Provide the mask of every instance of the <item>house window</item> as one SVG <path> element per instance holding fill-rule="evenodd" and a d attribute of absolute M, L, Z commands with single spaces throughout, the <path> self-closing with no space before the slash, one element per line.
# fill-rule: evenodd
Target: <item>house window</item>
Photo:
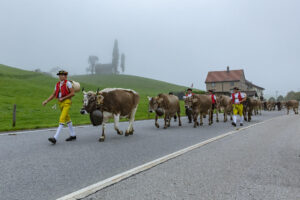
<path fill-rule="evenodd" d="M 230 86 L 234 86 L 234 82 L 230 82 Z"/>
<path fill-rule="evenodd" d="M 215 87 L 215 83 L 212 83 L 212 87 Z"/>

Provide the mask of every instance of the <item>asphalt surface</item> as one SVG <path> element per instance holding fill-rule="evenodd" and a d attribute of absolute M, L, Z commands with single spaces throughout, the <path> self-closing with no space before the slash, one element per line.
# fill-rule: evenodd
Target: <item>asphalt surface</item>
<path fill-rule="evenodd" d="M 138 121 L 134 123 L 135 132 L 133 136 L 126 137 L 117 135 L 111 124 L 107 126 L 106 142 L 102 143 L 97 142 L 102 132 L 100 127 L 76 127 L 75 130 L 77 134 L 78 140 L 74 142 L 65 142 L 64 140 L 68 135 L 68 129 L 64 129 L 56 145 L 52 145 L 46 140 L 55 134 L 55 130 L 43 130 L 14 135 L 0 134 L 0 200 L 27 200 L 55 199 L 100 181 L 127 170 L 189 146 L 230 131 L 234 129 L 229 122 L 227 123 L 220 122 L 209 126 L 206 120 L 204 126 L 194 129 L 192 125 L 187 123 L 186 117 L 183 121 L 183 126 L 179 127 L 173 121 L 170 128 L 166 130 L 155 128 L 153 120 L 147 121 Z M 283 112 L 279 112 L 263 112 L 263 116 L 254 116 L 252 123 L 245 123 L 245 126 L 278 116 L 286 114 Z M 120 126 L 124 131 L 128 123 L 121 123 Z M 215 157 L 206 156 L 207 161 Z M 222 142 L 219 148 L 222 154 Z M 278 121 L 281 127 L 285 125 Z M 207 168 L 212 170 L 212 164 Z M 144 180 L 145 184 L 150 182 Z M 215 156 L 218 154 L 210 153 Z"/>
<path fill-rule="evenodd" d="M 293 115 L 281 117 L 242 131 L 238 133 L 224 138 L 185 154 L 151 169 L 131 177 L 123 181 L 102 190 L 84 199 L 85 200 L 116 200 L 114 199 L 131 200 L 149 199 L 180 200 L 206 200 L 210 199 L 217 200 L 231 200 L 235 199 L 242 200 L 300 200 L 300 194 L 300 117 Z"/>

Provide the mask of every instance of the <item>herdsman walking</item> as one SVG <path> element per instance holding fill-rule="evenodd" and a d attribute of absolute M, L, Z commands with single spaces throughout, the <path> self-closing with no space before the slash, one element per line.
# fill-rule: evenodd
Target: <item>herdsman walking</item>
<path fill-rule="evenodd" d="M 240 117 L 240 126 L 243 126 L 243 118 L 244 120 L 243 113 L 243 102 L 246 101 L 246 94 L 240 92 L 239 90 L 240 89 L 236 87 L 232 89 L 234 90 L 234 91 L 231 98 L 233 106 L 233 120 L 232 125 L 236 127 L 237 123 L 237 115 L 241 116 Z"/>
<path fill-rule="evenodd" d="M 55 135 L 52 137 L 48 139 L 52 144 L 55 144 L 64 125 L 65 124 L 67 124 L 70 132 L 70 137 L 65 140 L 67 141 L 71 141 L 76 140 L 76 136 L 73 128 L 71 119 L 69 113 L 70 108 L 72 103 L 71 99 L 75 94 L 74 95 L 75 92 L 71 82 L 67 80 L 67 78 L 68 72 L 62 70 L 57 73 L 59 77 L 59 83 L 58 81 L 53 92 L 49 98 L 43 102 L 44 106 L 53 99 L 56 98 L 58 99 L 58 103 L 61 111 L 61 114 L 59 120 L 59 125 Z"/>

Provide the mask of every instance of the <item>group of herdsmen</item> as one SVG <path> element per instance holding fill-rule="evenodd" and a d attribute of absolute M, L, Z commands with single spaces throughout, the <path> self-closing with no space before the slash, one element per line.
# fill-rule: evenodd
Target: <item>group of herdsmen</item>
<path fill-rule="evenodd" d="M 243 126 L 244 116 L 244 104 L 243 104 L 246 100 L 247 99 L 247 95 L 244 93 L 240 92 L 240 91 L 238 87 L 234 87 L 233 90 L 233 92 L 231 96 L 232 110 L 233 115 L 232 118 L 233 120 L 232 125 L 236 127 L 237 125 L 237 121 L 238 115 L 240 118 L 240 126 Z M 217 96 L 215 95 L 213 90 L 208 90 L 208 92 L 211 98 L 212 106 L 212 111 L 215 111 L 217 108 L 217 111 L 220 110 L 220 105 L 219 107 Z M 194 94 L 191 88 L 188 88 L 186 94 L 184 98 L 191 98 Z M 186 114 L 189 116 L 188 111 L 188 109 L 186 106 Z M 191 123 L 193 118 L 189 117 L 189 122 Z"/>

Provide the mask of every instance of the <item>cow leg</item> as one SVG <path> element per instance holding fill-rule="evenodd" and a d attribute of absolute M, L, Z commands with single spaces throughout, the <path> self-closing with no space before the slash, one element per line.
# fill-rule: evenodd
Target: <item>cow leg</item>
<path fill-rule="evenodd" d="M 212 110 L 209 111 L 210 118 L 209 125 L 212 125 L 213 123 L 213 117 L 214 111 Z"/>
<path fill-rule="evenodd" d="M 121 131 L 119 130 L 119 126 L 120 114 L 115 114 L 114 117 L 114 127 L 117 132 L 117 134 L 122 135 L 123 135 L 123 131 Z"/>
<path fill-rule="evenodd" d="M 218 109 L 216 109 L 216 122 L 219 122 L 218 113 Z"/>
<path fill-rule="evenodd" d="M 224 117 L 224 122 L 227 122 L 227 114 L 225 110 L 224 111 L 224 115 L 223 113 Z"/>
<path fill-rule="evenodd" d="M 164 116 L 164 129 L 167 129 L 168 125 L 167 126 L 167 121 L 168 117 L 166 113 Z"/>
<path fill-rule="evenodd" d="M 170 125 L 172 117 L 173 116 L 169 115 L 168 116 L 167 120 L 168 118 L 168 127 L 170 127 Z"/>
<path fill-rule="evenodd" d="M 181 126 L 182 126 L 180 114 L 180 111 L 177 112 L 178 120 L 178 125 Z"/>
<path fill-rule="evenodd" d="M 133 127 L 134 119 L 135 121 L 135 116 L 137 109 L 137 107 L 133 109 L 130 115 L 129 124 L 129 125 L 126 131 L 125 136 L 132 135 L 134 131 Z"/>
<path fill-rule="evenodd" d="M 102 135 L 99 139 L 99 142 L 104 142 L 105 140 L 105 132 L 106 122 L 103 122 L 102 127 Z"/>
<path fill-rule="evenodd" d="M 248 115 L 248 122 L 252 121 L 251 120 L 252 110 L 249 110 Z"/>
<path fill-rule="evenodd" d="M 200 126 L 204 125 L 203 124 L 203 115 L 204 114 L 200 113 Z"/>
<path fill-rule="evenodd" d="M 198 124 L 197 117 L 198 119 L 198 114 L 194 113 L 194 117 L 193 115 L 194 119 L 194 128 L 196 128 Z"/>
<path fill-rule="evenodd" d="M 158 115 L 156 113 L 155 118 L 155 125 L 158 129 L 159 128 L 158 119 Z"/>
<path fill-rule="evenodd" d="M 289 107 L 287 107 L 287 115 L 289 115 Z"/>

